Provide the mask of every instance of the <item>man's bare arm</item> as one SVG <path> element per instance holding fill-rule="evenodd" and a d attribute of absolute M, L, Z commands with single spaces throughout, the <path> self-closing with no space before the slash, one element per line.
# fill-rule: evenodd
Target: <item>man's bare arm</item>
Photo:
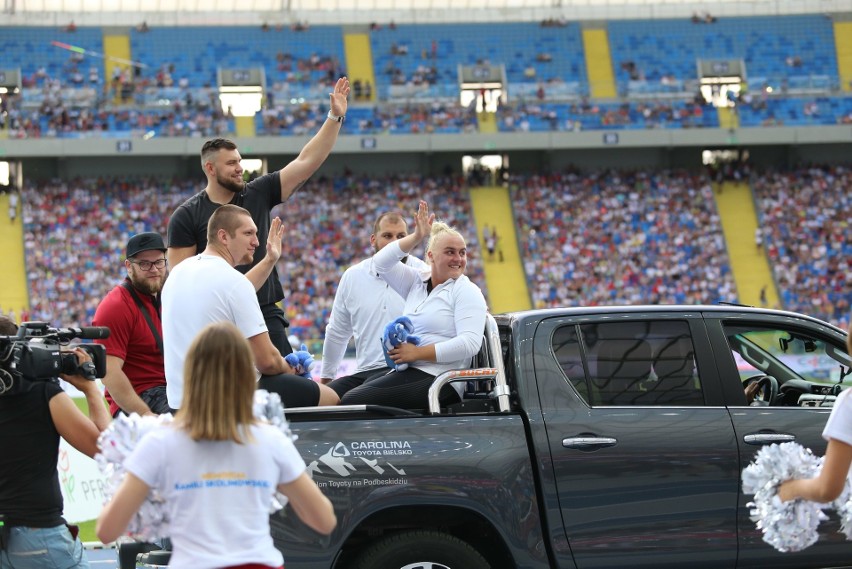
<path fill-rule="evenodd" d="M 281 202 L 285 201 L 308 180 L 327 158 L 337 140 L 342 124 L 336 121 L 326 119 L 319 131 L 303 148 L 298 157 L 279 171 L 281 187 Z M 351 89 L 347 77 L 342 77 L 337 82 L 332 93 L 330 93 L 330 105 L 332 114 L 339 116 L 345 116 L 347 109 L 347 98 Z"/>
<path fill-rule="evenodd" d="M 115 356 L 107 355 L 107 369 L 104 377 L 103 382 L 110 395 L 119 407 L 125 412 L 129 414 L 134 412 L 140 415 L 153 415 L 152 411 L 136 393 L 129 379 L 123 371 L 123 366 L 124 360 Z"/>
<path fill-rule="evenodd" d="M 173 268 L 186 259 L 197 254 L 197 247 L 193 245 L 186 247 L 169 247 L 167 250 L 167 259 L 170 268 Z"/>
<path fill-rule="evenodd" d="M 268 332 L 264 332 L 247 339 L 253 352 L 256 368 L 264 375 L 291 374 L 295 371 L 286 361 L 271 341 Z"/>

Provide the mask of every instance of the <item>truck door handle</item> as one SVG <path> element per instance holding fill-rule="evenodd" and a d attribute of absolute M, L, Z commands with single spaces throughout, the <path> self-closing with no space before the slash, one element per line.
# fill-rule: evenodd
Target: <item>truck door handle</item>
<path fill-rule="evenodd" d="M 572 437 L 564 438 L 562 442 L 563 447 L 566 448 L 581 450 L 592 450 L 605 447 L 613 446 L 617 443 L 617 439 L 609 437 L 581 436 L 579 437 Z"/>
<path fill-rule="evenodd" d="M 759 445 L 795 441 L 796 435 L 779 433 L 757 433 L 753 434 L 744 435 L 743 439 L 745 443 L 753 445 Z"/>

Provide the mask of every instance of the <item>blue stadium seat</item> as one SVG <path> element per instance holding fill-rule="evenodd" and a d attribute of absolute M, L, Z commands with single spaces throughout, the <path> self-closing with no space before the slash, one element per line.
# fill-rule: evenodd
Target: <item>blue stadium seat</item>
<path fill-rule="evenodd" d="M 785 77 L 806 76 L 821 76 L 837 83 L 837 65 L 832 20 L 824 15 L 798 15 L 794 16 L 768 16 L 718 19 L 715 23 L 693 23 L 686 19 L 658 20 L 624 20 L 608 22 L 608 28 L 614 70 L 619 88 L 626 91 L 631 78 L 629 70 L 621 65 L 633 61 L 638 73 L 646 80 L 657 85 L 662 77 L 670 76 L 679 81 L 697 78 L 696 60 L 701 59 L 744 59 L 748 77 L 775 80 Z M 799 58 L 800 64 L 796 66 L 789 65 L 786 58 Z"/>
<path fill-rule="evenodd" d="M 489 23 L 485 24 L 447 24 L 399 25 L 394 29 L 385 28 L 371 32 L 370 39 L 379 94 L 385 97 L 392 80 L 387 71 L 391 67 L 399 69 L 404 80 L 410 80 L 420 68 L 435 68 L 435 81 L 443 83 L 458 84 L 458 65 L 473 65 L 480 62 L 505 65 L 508 84 L 547 82 L 552 80 L 586 84 L 586 70 L 580 26 L 574 22 L 561 27 L 544 27 L 536 23 Z M 392 54 L 393 45 L 407 49 L 407 54 Z M 527 78 L 524 72 L 529 66 L 535 70 L 535 78 Z M 537 61 L 537 55 L 547 53 L 552 61 Z M 435 47 L 434 58 L 432 52 L 433 42 Z"/>
<path fill-rule="evenodd" d="M 37 71 L 43 68 L 50 78 L 59 78 L 64 85 L 70 85 L 74 68 L 72 60 L 75 52 L 53 45 L 54 41 L 99 54 L 103 52 L 102 28 L 90 27 L 80 27 L 74 32 L 67 32 L 54 28 L 5 26 L 0 35 L 0 51 L 3 55 L 2 68 L 20 68 L 23 80 L 34 78 Z M 81 55 L 81 61 L 76 63 L 76 68 L 84 77 L 85 83 L 89 84 L 87 71 L 94 65 L 99 71 L 99 84 L 103 84 L 103 61 L 100 57 L 89 55 Z"/>
<path fill-rule="evenodd" d="M 178 34 L 174 28 L 152 28 L 144 33 L 135 30 L 131 32 L 131 47 L 134 59 L 147 65 L 146 75 L 151 75 L 163 66 L 174 65 L 174 82 L 185 76 L 192 87 L 216 86 L 216 73 L 218 68 L 231 68 L 264 67 L 267 86 L 286 81 L 307 86 L 320 82 L 332 85 L 337 77 L 329 78 L 329 73 L 316 69 L 299 71 L 297 62 L 317 56 L 334 60 L 339 70 L 345 60 L 342 29 L 338 26 L 320 26 L 297 32 L 288 29 L 263 31 L 258 27 L 183 27 Z M 293 60 L 292 76 L 279 67 L 278 54 L 290 54 Z"/>

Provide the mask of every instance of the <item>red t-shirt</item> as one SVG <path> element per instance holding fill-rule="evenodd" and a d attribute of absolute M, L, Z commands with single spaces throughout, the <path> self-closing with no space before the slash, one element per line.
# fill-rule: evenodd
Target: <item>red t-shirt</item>
<path fill-rule="evenodd" d="M 107 326 L 110 330 L 109 338 L 95 341 L 106 346 L 107 355 L 119 358 L 124 361 L 122 370 L 128 378 L 136 393 L 140 394 L 149 388 L 165 384 L 164 362 L 148 323 L 128 290 L 120 285 L 112 289 L 100 303 L 93 318 L 93 326 Z M 147 309 L 151 320 L 162 338 L 162 324 L 151 295 L 136 291 Z M 109 404 L 111 413 L 115 414 L 119 409 L 107 390 L 105 396 Z"/>

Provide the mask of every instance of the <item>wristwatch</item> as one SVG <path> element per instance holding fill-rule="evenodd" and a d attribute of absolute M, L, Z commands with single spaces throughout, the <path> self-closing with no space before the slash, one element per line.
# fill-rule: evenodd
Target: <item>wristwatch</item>
<path fill-rule="evenodd" d="M 338 115 L 333 114 L 331 110 L 329 110 L 327 116 L 327 118 L 340 123 L 344 122 L 345 118 L 345 115 L 338 116 Z"/>

